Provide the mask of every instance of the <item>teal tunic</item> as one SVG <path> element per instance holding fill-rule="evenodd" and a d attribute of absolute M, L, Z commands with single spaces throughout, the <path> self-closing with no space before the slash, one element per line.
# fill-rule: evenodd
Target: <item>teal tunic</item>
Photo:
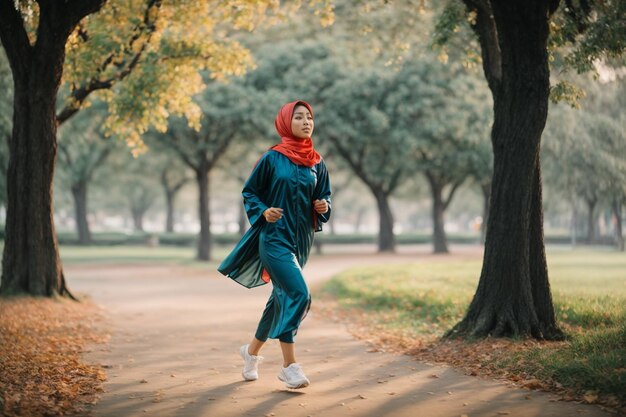
<path fill-rule="evenodd" d="M 295 333 L 310 304 L 310 296 L 302 275 L 302 269 L 307 262 L 314 237 L 314 232 L 323 230 L 321 224 L 327 222 L 330 216 L 330 185 L 328 173 L 323 160 L 312 167 L 296 165 L 281 153 L 271 150 L 263 155 L 254 168 L 242 191 L 245 207 L 251 226 L 229 255 L 225 258 L 218 268 L 220 272 L 246 287 L 251 288 L 265 284 L 261 276 L 265 267 L 271 278 L 273 289 L 256 336 L 263 341 L 263 335 L 275 338 L 290 332 Z M 267 222 L 262 214 L 269 207 L 283 208 L 283 217 L 274 223 Z M 329 204 L 329 211 L 323 214 L 315 213 L 312 201 L 325 198 Z"/>
<path fill-rule="evenodd" d="M 242 191 L 246 211 L 251 227 L 232 251 L 223 261 L 218 268 L 221 273 L 228 276 L 245 287 L 251 288 L 265 284 L 261 277 L 264 266 L 259 255 L 259 243 L 262 239 L 272 256 L 292 265 L 296 263 L 302 268 L 308 259 L 313 240 L 314 232 L 323 230 L 321 225 L 330 219 L 330 183 L 328 173 L 323 160 L 311 168 L 295 164 L 282 154 L 276 151 L 270 150 L 263 155 L 254 168 Z M 269 207 L 283 208 L 283 217 L 275 223 L 267 223 L 262 214 Z M 329 211 L 324 214 L 316 213 L 313 208 L 313 200 L 326 199 L 329 203 Z"/>

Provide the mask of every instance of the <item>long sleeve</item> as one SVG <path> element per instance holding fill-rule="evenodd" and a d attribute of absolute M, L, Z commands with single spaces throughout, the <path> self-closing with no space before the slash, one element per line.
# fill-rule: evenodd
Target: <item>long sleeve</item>
<path fill-rule="evenodd" d="M 244 206 L 251 225 L 253 225 L 262 218 L 262 214 L 268 207 L 263 200 L 266 195 L 266 190 L 268 189 L 271 178 L 271 172 L 272 168 L 271 164 L 268 160 L 270 153 L 268 152 L 263 155 L 257 163 L 245 184 L 242 193 L 244 201 Z"/>
<path fill-rule="evenodd" d="M 318 200 L 325 199 L 328 203 L 328 210 L 325 214 L 316 213 L 315 231 L 321 231 L 322 229 L 321 223 L 326 223 L 330 218 L 332 209 L 331 206 L 331 189 L 329 175 L 323 159 L 318 165 L 317 176 L 317 183 L 314 192 L 314 200 Z"/>

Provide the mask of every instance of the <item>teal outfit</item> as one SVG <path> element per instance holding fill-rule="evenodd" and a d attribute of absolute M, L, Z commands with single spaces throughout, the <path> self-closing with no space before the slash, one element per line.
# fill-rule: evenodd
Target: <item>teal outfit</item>
<path fill-rule="evenodd" d="M 218 267 L 219 271 L 245 287 L 252 288 L 267 283 L 262 279 L 264 269 L 268 272 L 273 286 L 273 290 L 267 303 L 256 333 L 257 339 L 264 341 L 268 338 L 275 338 L 288 343 L 293 342 L 293 337 L 310 306 L 310 294 L 301 271 L 307 262 L 314 237 L 314 232 L 322 230 L 322 224 L 330 219 L 330 183 L 328 173 L 323 159 L 312 167 L 297 165 L 280 152 L 270 150 L 261 157 L 244 186 L 242 193 L 245 207 L 251 226 L 233 250 Z M 274 223 L 267 222 L 262 214 L 269 207 L 283 208 L 283 217 Z M 329 211 L 323 214 L 315 213 L 312 201 L 325 198 L 329 204 Z"/>

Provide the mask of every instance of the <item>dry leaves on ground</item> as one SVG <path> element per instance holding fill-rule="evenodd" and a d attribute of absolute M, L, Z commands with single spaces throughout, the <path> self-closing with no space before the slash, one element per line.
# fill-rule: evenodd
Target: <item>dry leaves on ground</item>
<path fill-rule="evenodd" d="M 100 366 L 84 364 L 80 357 L 88 344 L 104 343 L 107 338 L 102 325 L 102 317 L 98 308 L 88 301 L 76 302 L 64 299 L 52 299 L 25 297 L 0 299 L 0 414 L 8 416 L 26 416 L 30 417 L 83 414 L 87 404 L 95 403 L 97 393 L 101 391 L 105 375 Z"/>

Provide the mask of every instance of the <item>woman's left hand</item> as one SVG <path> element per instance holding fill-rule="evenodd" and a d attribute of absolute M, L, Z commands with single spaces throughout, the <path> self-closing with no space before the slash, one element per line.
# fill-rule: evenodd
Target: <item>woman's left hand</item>
<path fill-rule="evenodd" d="M 327 213 L 329 208 L 328 203 L 326 200 L 322 199 L 323 200 L 316 200 L 313 202 L 315 211 L 320 214 L 322 214 Z"/>

